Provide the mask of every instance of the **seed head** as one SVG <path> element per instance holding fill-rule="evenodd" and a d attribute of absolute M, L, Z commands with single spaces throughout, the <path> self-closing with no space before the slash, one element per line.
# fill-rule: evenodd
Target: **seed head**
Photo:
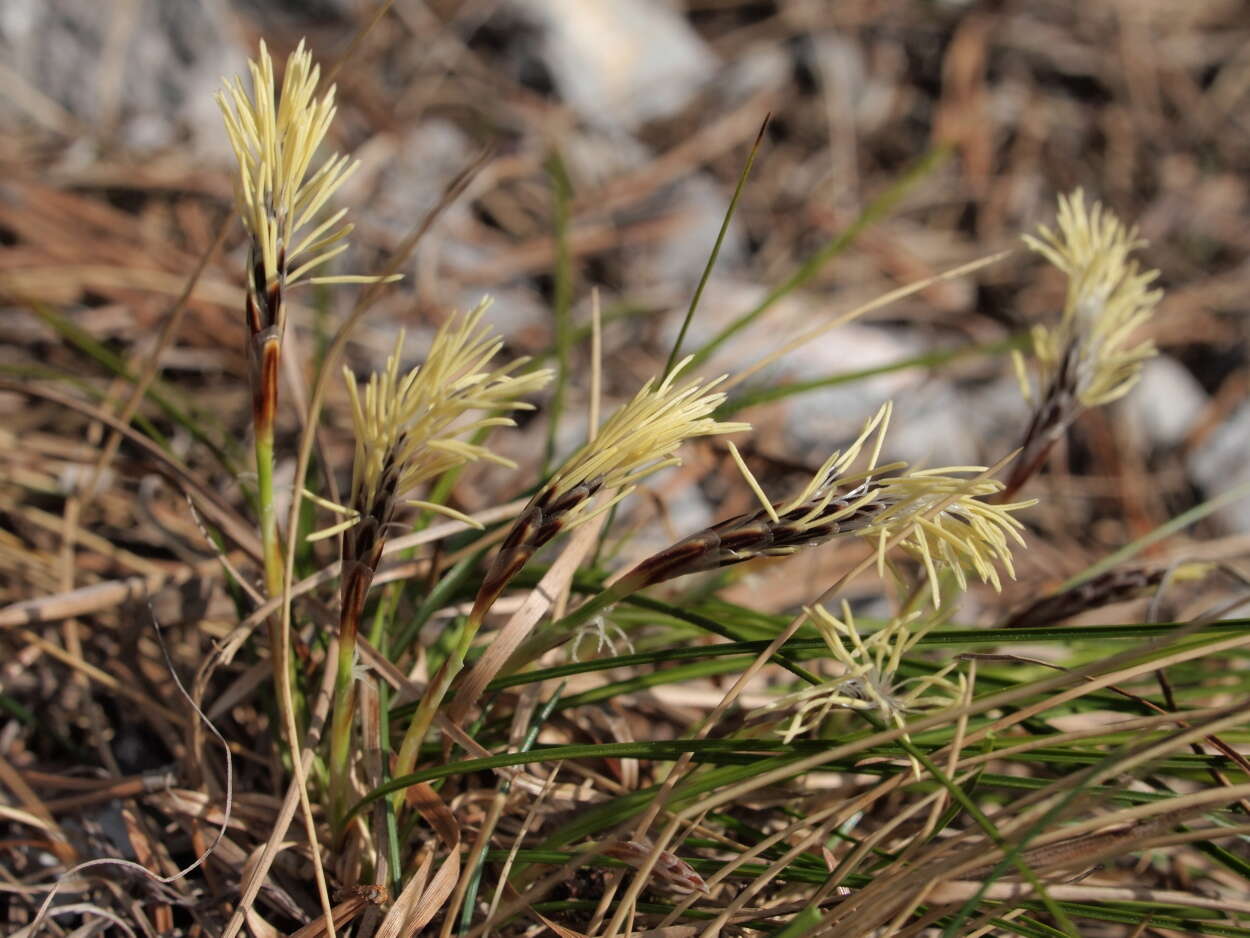
<path fill-rule="evenodd" d="M 984 467 L 952 467 L 904 474 L 905 464 L 877 465 L 892 407 L 887 403 L 866 425 L 851 447 L 830 457 L 801 492 L 787 502 L 772 504 L 731 444 L 731 452 L 762 505 L 760 510 L 733 517 L 688 537 L 646 559 L 620 580 L 637 589 L 690 573 L 732 565 L 763 556 L 782 557 L 842 535 L 857 535 L 877 541 L 882 568 L 887 544 L 894 538 L 925 563 L 933 587 L 934 603 L 939 603 L 937 568 L 950 566 L 963 589 L 968 567 L 998 590 L 1001 582 L 994 563 L 1000 563 L 1011 573 L 1011 540 L 1022 543 L 1020 523 L 1009 513 L 1035 503 L 991 504 L 985 498 L 1002 490 L 1002 483 L 987 478 L 965 478 L 954 473 L 982 472 Z M 866 468 L 852 475 L 845 474 L 865 449 L 869 452 Z"/>
<path fill-rule="evenodd" d="M 1159 273 L 1153 270 L 1141 271 L 1129 254 L 1145 242 L 1097 202 L 1088 211 L 1080 189 L 1060 199 L 1056 233 L 1042 225 L 1037 236 L 1025 236 L 1025 242 L 1068 276 L 1067 298 L 1059 324 L 1053 327 L 1035 326 L 1032 339 L 1040 385 L 1036 394 L 1027 376 L 1023 356 L 1013 352 L 1013 360 L 1025 397 L 1036 405 L 1009 477 L 1004 498 L 1012 496 L 1042 464 L 1050 450 L 1086 408 L 1106 404 L 1126 394 L 1138 379 L 1143 361 L 1157 353 L 1150 340 L 1128 345 L 1131 335 L 1149 319 L 1163 291 L 1148 289 Z"/>
<path fill-rule="evenodd" d="M 735 516 L 692 535 L 646 559 L 622 579 L 640 588 L 694 572 L 732 565 L 762 556 L 779 557 L 821 544 L 835 536 L 858 531 L 873 515 L 871 479 L 874 475 L 898 470 L 902 463 L 879 467 L 877 463 L 892 407 L 888 402 L 867 422 L 856 440 L 846 449 L 830 456 L 800 493 L 783 503 L 771 503 L 733 444 L 729 444 L 731 455 L 762 506 L 759 510 Z M 869 451 L 866 468 L 852 477 L 845 474 L 867 447 Z"/>
<path fill-rule="evenodd" d="M 539 548 L 563 531 L 567 531 L 605 511 L 632 492 L 639 481 L 663 467 L 681 464 L 676 452 L 686 439 L 750 430 L 750 424 L 718 421 L 711 415 L 724 400 L 724 394 L 712 392 L 724 377 L 707 382 L 692 381 L 677 389 L 675 380 L 691 359 L 687 357 L 659 381 L 648 380 L 631 401 L 620 408 L 599 429 L 595 437 L 568 459 L 523 510 L 499 549 L 479 591 L 475 607 L 480 616 L 509 581 Z M 596 505 L 594 497 L 603 491 L 608 496 Z"/>
<path fill-rule="evenodd" d="M 1137 380 L 1143 361 L 1157 353 L 1149 340 L 1129 346 L 1129 337 L 1149 319 L 1163 292 L 1149 287 L 1159 274 L 1157 270 L 1141 270 L 1129 254 L 1146 242 L 1097 202 L 1087 210 L 1081 189 L 1067 197 L 1060 197 L 1056 232 L 1042 225 L 1037 236 L 1026 235 L 1024 241 L 1069 277 L 1064 312 L 1057 327 L 1037 326 L 1033 333 L 1033 345 L 1044 384 L 1051 383 L 1062 374 L 1071 384 L 1074 397 L 1085 407 L 1101 406 L 1124 395 Z"/>
<path fill-rule="evenodd" d="M 481 321 L 486 301 L 465 316 L 453 316 L 439 329 L 429 349 L 425 363 L 400 376 L 399 365 L 403 341 L 402 332 L 383 372 L 372 374 L 362 396 L 350 369 L 343 370 L 351 402 L 356 444 L 348 521 L 313 536 L 321 538 L 358 524 L 363 526 L 351 539 L 362 549 L 355 557 L 363 561 L 376 541 L 377 550 L 400 501 L 424 482 L 452 468 L 479 459 L 510 466 L 514 465 L 485 446 L 463 439 L 481 428 L 515 425 L 506 412 L 532 407 L 520 398 L 541 389 L 552 377 L 547 369 L 514 375 L 527 359 L 519 359 L 497 369 L 488 368 L 503 344 Z M 466 520 L 465 516 L 444 506 L 409 499 L 408 503 Z"/>
<path fill-rule="evenodd" d="M 341 224 L 346 209 L 321 217 L 326 203 L 356 168 L 346 155 L 332 155 L 313 171 L 310 166 L 335 114 L 333 86 L 318 98 L 317 92 L 320 71 L 302 42 L 288 58 L 280 94 L 276 90 L 273 62 L 262 39 L 257 60 L 249 63 L 252 92 L 249 97 L 239 77 L 227 79 L 216 97 L 239 167 L 236 179 L 236 205 L 251 239 L 249 297 L 256 305 L 249 311 L 253 333 L 284 322 L 280 290 L 305 279 L 319 283 L 373 281 L 375 277 L 332 276 L 308 277 L 310 273 L 346 249 L 351 224 Z"/>
<path fill-rule="evenodd" d="M 883 480 L 876 488 L 872 503 L 879 508 L 859 533 L 878 542 L 878 569 L 883 570 L 887 544 L 898 535 L 900 546 L 918 558 L 926 566 L 935 606 L 940 605 L 938 568 L 951 569 L 961 589 L 967 588 L 966 571 L 971 571 L 996 590 L 1002 589 L 996 563 L 1014 578 L 1011 553 L 1013 541 L 1023 547 L 1022 524 L 1010 513 L 1036 504 L 1036 499 L 1004 504 L 989 500 L 1003 490 L 1003 483 L 990 478 L 960 475 L 955 473 L 983 473 L 986 467 L 970 466 L 917 471 Z"/>
<path fill-rule="evenodd" d="M 934 674 L 899 681 L 897 674 L 903 656 L 931 629 L 944 619 L 932 617 L 922 622 L 920 611 L 894 618 L 885 627 L 864 638 L 857 629 L 848 604 L 844 602 L 841 619 L 819 606 L 806 608 L 805 612 L 824 640 L 833 658 L 842 667 L 842 673 L 827 681 L 782 698 L 751 715 L 755 717 L 778 711 L 793 711 L 781 733 L 786 742 L 817 727 L 835 708 L 875 712 L 895 726 L 904 726 L 906 713 L 949 707 L 962 696 L 962 679 L 954 681 L 946 677 L 955 667 L 954 662 Z"/>
<path fill-rule="evenodd" d="M 680 388 L 674 386 L 677 377 L 692 359 L 688 356 L 658 382 L 654 378 L 645 383 L 632 400 L 617 411 L 605 422 L 594 437 L 563 464 L 543 490 L 556 501 L 582 486 L 590 486 L 613 494 L 610 500 L 596 509 L 603 511 L 633 491 L 639 481 L 666 466 L 681 465 L 677 450 L 685 440 L 696 437 L 726 434 L 751 429 L 748 423 L 716 421 L 711 415 L 724 400 L 724 393 L 712 393 L 712 389 L 724 380 L 724 376 L 705 383 L 693 381 Z M 565 529 L 570 528 L 588 519 L 587 504 L 583 500 L 566 520 Z"/>
<path fill-rule="evenodd" d="M 1113 569 L 1063 591 L 1036 599 L 1010 617 L 1004 624 L 1004 628 L 1039 628 L 1058 623 L 1087 611 L 1142 596 L 1164 584 L 1166 579 L 1174 583 L 1204 579 L 1212 570 L 1215 565 L 1201 562 L 1186 562 L 1173 567 L 1133 566 Z"/>

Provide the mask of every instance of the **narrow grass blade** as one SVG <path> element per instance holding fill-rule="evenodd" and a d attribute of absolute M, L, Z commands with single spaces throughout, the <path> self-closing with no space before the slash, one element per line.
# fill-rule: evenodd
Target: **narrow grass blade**
<path fill-rule="evenodd" d="M 668 374 L 679 360 L 681 348 L 704 290 L 717 260 L 731 221 L 758 153 L 771 116 L 771 114 L 765 117 L 742 170 L 714 244 L 664 368 L 664 374 Z"/>
<path fill-rule="evenodd" d="M 696 352 L 691 367 L 696 367 L 709 358 L 730 339 L 753 323 L 778 301 L 808 282 L 832 259 L 852 244 L 859 234 L 893 210 L 907 193 L 945 160 L 949 152 L 944 146 L 932 150 L 864 209 L 851 225 L 828 242 L 805 262 L 784 282 L 772 290 L 752 309 L 741 316 Z"/>

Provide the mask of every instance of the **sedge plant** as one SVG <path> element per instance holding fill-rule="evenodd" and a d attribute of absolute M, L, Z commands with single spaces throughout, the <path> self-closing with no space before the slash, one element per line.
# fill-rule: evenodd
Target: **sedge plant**
<path fill-rule="evenodd" d="M 238 165 L 235 180 L 235 204 L 248 238 L 244 305 L 247 330 L 257 488 L 256 494 L 266 590 L 271 599 L 283 592 L 283 564 L 278 536 L 274 481 L 274 439 L 278 413 L 280 365 L 290 294 L 301 284 L 371 283 L 383 278 L 366 275 L 314 274 L 347 249 L 352 226 L 344 221 L 347 209 L 330 211 L 327 204 L 357 166 L 345 155 L 332 155 L 313 165 L 336 112 L 334 86 L 319 94 L 320 70 L 302 41 L 288 57 L 280 88 L 276 81 L 273 61 L 262 39 L 256 60 L 249 63 L 250 94 L 239 78 L 228 79 L 216 97 Z M 276 634 L 272 643 L 275 670 L 281 668 Z M 271 630 L 280 627 L 271 619 Z"/>
<path fill-rule="evenodd" d="M 451 317 L 435 335 L 424 362 L 401 376 L 402 331 L 383 371 L 371 376 L 362 395 L 350 370 L 344 369 L 356 441 L 349 506 L 339 509 L 347 519 L 313 536 L 318 539 L 343 532 L 338 668 L 330 732 L 329 779 L 332 816 L 339 830 L 348 801 L 356 694 L 354 672 L 359 626 L 368 592 L 399 509 L 405 505 L 446 515 L 477 527 L 475 521 L 447 506 L 408 497 L 419 487 L 449 470 L 480 460 L 511 467 L 515 465 L 481 444 L 466 440 L 481 431 L 515 425 L 509 412 L 531 408 L 523 398 L 544 388 L 552 374 L 544 368 L 517 374 L 528 362 L 523 358 L 492 368 L 503 342 L 482 323 L 485 301 L 468 315 Z"/>
<path fill-rule="evenodd" d="M 609 417 L 593 438 L 567 460 L 529 501 L 509 530 L 483 576 L 459 640 L 429 684 L 404 735 L 395 767 L 398 774 L 410 772 L 435 716 L 492 604 L 538 549 L 557 537 L 605 512 L 630 494 L 642 479 L 664 467 L 681 464 L 677 451 L 687 439 L 732 433 L 750 429 L 747 423 L 717 421 L 712 415 L 725 397 L 714 390 L 723 378 L 705 382 L 695 380 L 679 385 L 676 380 L 690 359 L 680 362 L 660 380 L 647 381 L 632 399 Z"/>
<path fill-rule="evenodd" d="M 638 604 L 695 627 L 709 620 L 702 612 L 641 595 L 681 577 L 767 558 L 780 561 L 855 538 L 868 542 L 875 554 L 860 565 L 911 586 L 882 623 L 859 621 L 838 591 L 802 603 L 800 622 L 818 637 L 790 642 L 798 626 L 749 653 L 817 659 L 811 668 L 790 667 L 808 687 L 788 687 L 742 713 L 741 733 L 597 747 L 604 758 L 725 756 L 727 761 L 673 783 L 675 818 L 722 851 L 739 847 L 772 863 L 732 900 L 716 890 L 741 857 L 705 877 L 666 838 L 649 836 L 650 814 L 629 840 L 608 831 L 641 805 L 634 790 L 584 812 L 542 845 L 549 851 L 579 838 L 657 882 L 680 876 L 700 886 L 658 922 L 664 928 L 691 902 L 723 903 L 707 934 L 732 918 L 775 876 L 783 891 L 809 881 L 811 901 L 782 933 L 890 933 L 914 926 L 927 890 L 951 867 L 990 877 L 988 862 L 1019 868 L 1062 934 L 1067 914 L 1027 870 L 1025 860 L 1047 866 L 1051 854 L 1023 850 L 1040 820 L 1064 820 L 1078 789 L 1063 779 L 1039 787 L 1022 820 L 972 803 L 965 782 L 1008 743 L 994 734 L 1024 723 L 1009 705 L 1059 689 L 1065 679 L 1022 680 L 1000 699 L 974 696 L 977 670 L 950 659 L 917 669 L 913 658 L 925 643 L 948 630 L 962 594 L 978 580 L 996 591 L 1014 571 L 1013 552 L 1025 544 L 1020 513 L 1034 502 L 1014 498 L 1081 413 L 1127 394 L 1154 347 L 1138 336 L 1159 301 L 1155 272 L 1137 266 L 1138 234 L 1079 192 L 1061 199 L 1057 225 L 1025 240 L 1068 278 L 1062 317 L 1033 331 L 1034 412 L 1003 483 L 980 465 L 918 469 L 881 460 L 893 405 L 883 407 L 790 498 L 773 502 L 732 443 L 727 447 L 758 507 L 685 536 L 627 569 L 562 617 L 535 630 L 506 665 L 502 686 L 536 685 L 559 670 L 521 672 L 595 618 Z M 341 537 L 337 662 L 326 761 L 326 802 L 333 838 L 341 846 L 358 807 L 422 780 L 451 775 L 454 765 L 413 774 L 442 704 L 496 603 L 546 544 L 612 510 L 657 469 L 677 464 L 686 441 L 750 430 L 716 416 L 725 398 L 721 381 L 686 377 L 689 357 L 647 383 L 544 481 L 505 532 L 495 555 L 479 569 L 477 544 L 433 587 L 411 628 L 415 635 L 431 609 L 466 602 L 468 612 L 448 654 L 418 696 L 389 769 L 399 779 L 357 799 L 358 755 L 368 746 L 357 685 L 361 619 L 389 537 L 408 512 L 441 514 L 478 528 L 427 485 L 476 460 L 511 466 L 486 441 L 546 386 L 552 375 L 521 360 L 497 363 L 503 345 L 484 323 L 484 305 L 446 320 L 412 369 L 403 369 L 403 334 L 383 368 L 362 384 L 346 372 L 355 444 L 350 491 L 342 506 L 311 496 L 341 517 L 310 539 Z M 291 291 L 302 284 L 377 281 L 323 271 L 347 246 L 345 211 L 326 208 L 355 166 L 345 155 L 316 159 L 334 117 L 334 89 L 319 90 L 319 71 L 302 44 L 289 58 L 280 85 L 263 42 L 247 89 L 234 78 L 217 97 L 238 162 L 235 199 L 249 239 L 245 298 L 257 467 L 257 500 L 267 592 L 279 596 L 284 587 L 274 508 L 274 442 L 283 336 Z M 784 776 L 742 767 L 755 760 L 779 772 L 802 757 L 807 768 L 883 772 L 879 786 L 816 809 L 810 832 L 802 816 L 774 835 L 711 812 Z M 1033 601 L 998 634 L 1027 633 L 1099 604 L 1200 574 L 1192 566 L 1114 571 L 1065 596 Z M 894 819 L 856 840 L 851 831 L 867 805 L 927 777 L 938 789 L 900 811 L 896 822 L 927 813 L 921 834 L 890 841 Z M 682 647 L 585 665 L 587 671 L 645 657 L 657 663 L 685 661 L 706 650 Z M 964 810 L 975 823 L 929 842 L 945 804 Z M 517 766 L 523 753 L 492 753 L 457 733 L 485 769 Z M 871 730 L 832 748 L 826 732 L 858 714 Z M 1138 757 L 1129 742 L 1087 778 L 1099 780 Z M 472 902 L 447 911 L 443 933 L 473 925 Z M 511 913 L 497 894 L 476 934 L 488 934 Z M 521 904 L 542 898 L 523 862 L 515 881 Z M 1170 750 L 1177 754 L 1210 728 L 1196 719 Z M 829 893 L 846 887 L 874 901 L 829 905 Z M 652 685 L 624 679 L 591 692 L 601 695 Z M 492 863 L 490 827 L 471 856 Z M 531 746 L 540 727 L 518 718 L 514 727 Z M 697 787 L 732 772 L 738 788 Z M 1154 661 L 1114 659 L 1131 676 Z M 952 935 L 977 904 L 942 922 Z M 1196 654 L 1187 644 L 1167 652 L 1182 665 Z M 701 676 L 732 672 L 733 662 L 717 670 L 699 661 Z M 1079 835 L 1059 843 L 1077 853 L 1088 845 Z M 558 694 L 538 711 L 543 721 L 556 712 Z M 622 904 L 606 929 L 611 935 L 625 914 Z M 1086 666 L 1077 676 L 1112 684 Z M 454 896 L 477 895 L 465 879 Z M 506 784 L 518 789 L 529 781 L 520 773 Z M 759 836 L 751 850 L 733 840 Z M 407 926 L 388 917 L 388 934 Z"/>

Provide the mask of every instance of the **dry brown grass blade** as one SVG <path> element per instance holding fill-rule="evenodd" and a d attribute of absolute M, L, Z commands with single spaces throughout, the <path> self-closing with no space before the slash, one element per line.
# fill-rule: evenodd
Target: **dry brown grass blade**
<path fill-rule="evenodd" d="M 148 438 L 113 416 L 88 403 L 61 393 L 51 388 L 0 378 L 0 389 L 45 400 L 82 414 L 109 427 L 153 459 L 158 470 L 190 497 L 194 499 L 197 508 L 232 541 L 254 559 L 259 559 L 261 555 L 259 542 L 249 526 L 212 491 L 199 481 L 187 467 Z"/>
<path fill-rule="evenodd" d="M 131 870 L 145 878 L 163 884 L 179 881 L 203 865 L 222 841 L 229 826 L 234 793 L 233 785 L 234 773 L 230 748 L 225 738 L 209 720 L 184 686 L 174 667 L 156 622 L 158 642 L 165 657 L 165 661 L 177 690 L 192 708 L 197 718 L 206 725 L 221 744 L 224 751 L 226 772 L 225 812 L 222 822 L 211 843 L 188 865 L 167 876 L 162 876 L 133 861 L 115 858 L 101 858 L 80 863 L 64 872 L 49 889 L 33 920 L 24 931 L 37 935 L 40 923 L 49 915 L 62 914 L 66 906 L 52 907 L 52 903 L 63 882 L 89 869 L 110 866 Z M 123 923 L 123 928 L 130 934 L 131 929 Z"/>
<path fill-rule="evenodd" d="M 448 855 L 426 887 L 403 904 L 397 902 L 379 927 L 377 938 L 412 938 L 435 917 L 452 893 L 460 874 L 460 829 L 453 813 L 443 802 L 437 791 L 427 784 L 422 783 L 409 788 L 406 796 L 409 803 L 432 828 L 448 851 Z"/>
<path fill-rule="evenodd" d="M 44 829 L 50 838 L 50 849 L 63 864 L 72 865 L 77 861 L 77 853 L 70 844 L 59 824 L 55 819 L 52 811 L 5 758 L 0 754 L 0 781 L 27 810 L 46 825 Z"/>
<path fill-rule="evenodd" d="M 1008 660 L 1021 662 L 1061 671 L 1065 669 L 1055 664 L 1038 659 L 1015 655 L 967 653 L 959 657 L 974 662 L 978 660 Z M 1236 765 L 1250 777 L 1250 761 L 1218 737 L 1207 737 L 1204 741 Z M 1161 714 L 1172 712 L 1137 694 L 1115 685 L 1110 685 L 1108 689 L 1134 702 L 1143 708 Z M 1228 781 L 1221 771 L 1213 770 L 1217 784 L 1228 785 Z M 1179 720 L 1179 725 L 1183 727 L 1188 725 Z M 1201 755 L 1201 747 L 1197 743 L 1198 751 Z M 1250 805 L 1243 805 L 1249 812 Z M 1162 675 L 1162 671 L 1156 673 Z"/>
<path fill-rule="evenodd" d="M 1194 893 L 1146 887 L 1102 886 L 1074 884 L 1047 884 L 1047 892 L 1056 900 L 1075 902 L 1140 902 L 1163 903 L 1217 911 L 1227 914 L 1250 914 L 1250 902 L 1236 900 L 1229 897 L 1209 898 Z M 930 895 L 931 901 L 942 903 L 963 902 L 975 895 L 992 900 L 1019 900 L 1033 897 L 1036 891 L 1027 883 L 996 882 L 987 886 L 980 881 L 942 883 Z"/>
<path fill-rule="evenodd" d="M 593 548 L 605 518 L 601 515 L 575 530 L 565 548 L 524 602 L 522 606 L 495 635 L 459 688 L 448 710 L 449 718 L 456 723 L 461 724 L 486 687 L 551 607 L 554 601 L 568 586 L 581 563 Z"/>
<path fill-rule="evenodd" d="M 400 930 L 399 938 L 410 938 L 431 922 L 450 897 L 460 876 L 460 824 L 435 789 L 424 783 L 408 789 L 407 801 L 434 831 L 447 849 L 447 856 L 413 908 L 411 916 Z"/>
<path fill-rule="evenodd" d="M 186 716 L 161 705 L 137 688 L 92 664 L 79 655 L 75 655 L 56 644 L 29 630 L 21 629 L 16 634 L 22 641 L 39 648 L 42 652 L 68 666 L 75 672 L 116 694 L 129 700 L 152 713 L 157 714 L 177 726 L 183 726 L 189 722 Z"/>
<path fill-rule="evenodd" d="M 915 863 L 896 862 L 891 870 L 877 873 L 871 883 L 829 914 L 821 925 L 854 934 L 883 925 L 908 898 L 944 879 L 974 876 L 1005 855 L 1001 847 L 988 841 L 980 830 L 972 829 L 944 841 Z M 1167 827 L 1208 805 L 1226 804 L 1244 795 L 1250 784 L 1224 789 L 1211 789 L 1159 803 L 1149 803 L 1058 828 L 1054 826 L 1058 818 L 1050 820 L 1050 829 L 1029 839 L 1033 845 L 1020 856 L 1030 867 L 1035 863 L 1081 864 L 1086 858 L 1109 850 L 1117 854 L 1129 849 L 1135 831 L 1105 830 L 1109 825 L 1135 824 L 1148 817 L 1154 822 L 1147 835 L 1159 827 Z M 1202 729 L 1180 729 L 1159 743 L 1147 743 L 1137 747 L 1109 768 L 1095 768 L 1062 778 L 992 817 L 1003 843 L 1014 843 L 1074 787 L 1096 784 L 1101 779 L 1183 748 L 1189 738 L 1240 720 L 1246 704 L 1220 710 L 1202 722 Z"/>
<path fill-rule="evenodd" d="M 160 589 L 170 585 L 179 585 L 217 573 L 220 569 L 217 561 L 206 561 L 197 567 L 185 568 L 169 575 L 135 576 L 120 580 L 103 581 L 52 595 L 17 602 L 0 608 L 0 629 L 51 622 L 72 617 L 79 617 L 145 599 Z"/>
<path fill-rule="evenodd" d="M 192 294 L 204 271 L 223 243 L 229 230 L 232 216 L 228 214 L 219 226 L 212 242 L 202 254 L 190 276 L 182 293 L 178 296 L 163 325 L 154 346 L 143 365 L 135 370 L 136 379 L 128 397 L 117 416 L 122 423 L 129 424 L 160 369 L 161 357 L 179 328 Z M 105 442 L 83 490 L 84 502 L 90 502 L 102 474 L 115 455 L 123 437 L 114 429 Z"/>
<path fill-rule="evenodd" d="M 433 860 L 433 851 L 426 847 L 421 850 L 415 871 L 411 874 L 400 894 L 379 925 L 375 938 L 400 938 L 405 923 L 416 914 L 416 906 L 424 894 Z"/>
<path fill-rule="evenodd" d="M 504 882 L 503 886 L 507 901 L 499 904 L 487 919 L 470 930 L 465 938 L 482 938 L 493 933 L 492 928 L 517 914 L 527 911 L 531 905 L 558 885 L 566 880 L 588 860 L 602 853 L 605 845 L 597 843 L 577 851 L 560 867 L 530 886 L 525 893 L 519 893 L 510 883 Z"/>
<path fill-rule="evenodd" d="M 6 89 L 6 97 L 12 106 L 19 108 L 22 112 L 48 129 L 63 136 L 87 139 L 91 136 L 91 130 L 54 98 L 46 95 L 5 62 L 0 61 L 0 80 Z"/>
<path fill-rule="evenodd" d="M 224 938 L 231 938 L 237 934 L 247 920 L 253 904 L 283 843 L 285 836 L 300 800 L 299 778 L 293 778 L 288 786 L 284 799 L 269 836 L 242 881 L 240 900 L 222 934 Z M 311 710 L 309 726 L 301 756 L 302 766 L 305 772 L 309 770 L 329 711 L 334 675 L 334 663 L 337 657 L 337 645 L 333 642 L 327 656 L 321 685 Z"/>
<path fill-rule="evenodd" d="M 334 906 L 332 912 L 334 928 L 339 929 L 355 920 L 370 904 L 369 897 L 362 893 L 358 893 L 345 899 Z M 327 933 L 325 918 L 324 914 L 291 934 L 290 938 L 318 938 Z"/>
<path fill-rule="evenodd" d="M 464 869 L 453 893 L 438 938 L 450 938 L 453 929 L 458 923 L 459 916 L 464 913 L 464 900 L 474 873 L 478 870 L 507 804 L 510 784 L 502 778 L 497 783 L 484 817 L 464 861 Z M 538 694 L 537 688 L 527 688 L 521 693 L 519 705 L 514 709 L 509 737 L 509 748 L 515 750 L 521 746 L 534 715 L 534 709 Z M 445 717 L 438 721 L 441 728 L 470 753 L 477 756 L 479 752 L 489 753 Z M 523 834 L 513 841 L 519 844 L 525 838 Z"/>
<path fill-rule="evenodd" d="M 55 907 L 48 912 L 48 916 L 75 915 L 93 915 L 116 926 L 130 938 L 137 938 L 136 933 L 127 921 L 111 911 L 91 903 L 69 903 Z M 11 934 L 8 938 L 35 938 L 39 933 L 39 925 L 48 923 L 37 920 Z M 81 929 L 74 932 L 75 937 L 80 933 Z M 86 926 L 94 929 L 93 922 Z"/>
<path fill-rule="evenodd" d="M 394 4 L 394 0 L 380 0 L 364 25 L 353 33 L 350 43 L 344 53 L 326 73 L 321 83 L 322 90 L 332 86 L 343 67 L 351 62 L 361 47 L 363 42 L 376 27 Z"/>

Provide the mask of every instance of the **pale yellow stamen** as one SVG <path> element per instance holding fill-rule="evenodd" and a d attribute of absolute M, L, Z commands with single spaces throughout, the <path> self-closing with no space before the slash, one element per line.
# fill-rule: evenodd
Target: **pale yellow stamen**
<path fill-rule="evenodd" d="M 1054 381 L 1067 355 L 1073 393 L 1084 407 L 1104 405 L 1124 395 L 1137 382 L 1143 362 L 1157 353 L 1149 339 L 1129 346 L 1128 338 L 1150 319 L 1163 291 L 1150 288 L 1159 271 L 1140 270 L 1130 253 L 1145 244 L 1134 229 L 1129 229 L 1098 202 L 1087 209 L 1081 189 L 1069 196 L 1060 198 L 1056 232 L 1042 225 L 1037 236 L 1025 235 L 1024 241 L 1069 277 L 1064 312 L 1056 327 L 1036 326 L 1033 331 L 1033 347 L 1044 387 Z"/>
<path fill-rule="evenodd" d="M 239 167 L 236 179 L 236 203 L 263 269 L 266 286 L 278 283 L 288 287 L 304 279 L 314 283 L 374 282 L 382 278 L 364 275 L 307 276 L 347 249 L 346 238 L 353 226 L 341 223 L 346 211 L 340 210 L 319 221 L 317 216 L 359 165 L 344 155 L 332 155 L 310 175 L 313 160 L 336 112 L 334 87 L 317 96 L 320 70 L 302 41 L 288 58 L 280 93 L 276 91 L 273 62 L 262 39 L 257 60 L 249 63 L 251 94 L 247 93 L 240 78 L 226 79 L 216 98 Z"/>
<path fill-rule="evenodd" d="M 682 464 L 676 452 L 684 441 L 694 437 L 725 434 L 751 429 L 748 423 L 716 421 L 711 415 L 724 402 L 724 395 L 712 391 L 725 377 L 706 382 L 693 381 L 680 388 L 675 387 L 676 378 L 689 363 L 689 357 L 676 366 L 658 383 L 653 379 L 644 384 L 632 400 L 616 411 L 599 429 L 595 437 L 565 462 L 548 484 L 545 490 L 554 500 L 585 483 L 597 483 L 598 490 L 612 494 L 595 506 L 587 499 L 571 509 L 564 519 L 564 529 L 584 523 L 630 494 L 642 479 L 665 467 Z"/>
<path fill-rule="evenodd" d="M 361 511 L 369 511 L 380 492 L 392 499 L 478 526 L 460 511 L 426 501 L 404 498 L 418 486 L 452 468 L 480 460 L 512 468 L 516 465 L 483 445 L 468 442 L 463 438 L 485 428 L 514 426 L 514 421 L 501 413 L 532 408 L 522 398 L 541 389 L 550 380 L 551 371 L 541 370 L 518 375 L 512 374 L 526 363 L 524 358 L 492 370 L 490 363 L 503 345 L 482 322 L 487 300 L 465 316 L 453 316 L 440 328 L 430 346 L 425 363 L 401 376 L 399 369 L 404 337 L 401 332 L 383 370 L 372 375 L 361 394 L 351 370 L 344 369 L 356 439 L 351 496 L 353 517 L 311 537 L 319 539 L 353 526 Z"/>

